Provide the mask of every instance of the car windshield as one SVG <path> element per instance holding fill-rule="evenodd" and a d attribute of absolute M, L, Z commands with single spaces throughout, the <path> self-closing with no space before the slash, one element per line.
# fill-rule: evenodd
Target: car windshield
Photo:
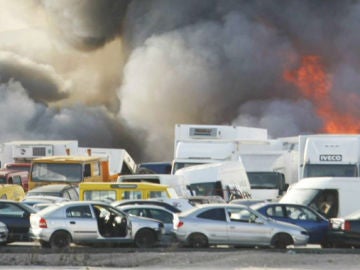
<path fill-rule="evenodd" d="M 287 191 L 287 192 L 280 200 L 281 203 L 293 203 L 298 204 L 309 205 L 311 202 L 321 190 L 315 189 L 291 189 Z"/>
<path fill-rule="evenodd" d="M 34 163 L 33 166 L 31 176 L 33 182 L 50 181 L 69 182 L 76 183 L 81 182 L 83 178 L 82 169 L 82 164 L 73 164 L 41 163 Z"/>

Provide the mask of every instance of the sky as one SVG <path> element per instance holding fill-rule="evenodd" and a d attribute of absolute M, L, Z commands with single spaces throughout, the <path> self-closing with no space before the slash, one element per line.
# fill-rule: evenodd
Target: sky
<path fill-rule="evenodd" d="M 360 93 L 358 72 L 360 68 L 360 37 L 357 32 L 360 27 L 360 2 L 349 0 L 322 1 L 318 0 L 259 1 L 225 0 L 50 0 L 0 0 L 0 111 L 2 116 L 0 142 L 16 140 L 79 140 L 79 146 L 125 148 L 137 162 L 166 161 L 173 159 L 174 124 L 234 125 L 263 128 L 267 129 L 270 138 L 284 137 L 315 133 L 359 133 Z"/>

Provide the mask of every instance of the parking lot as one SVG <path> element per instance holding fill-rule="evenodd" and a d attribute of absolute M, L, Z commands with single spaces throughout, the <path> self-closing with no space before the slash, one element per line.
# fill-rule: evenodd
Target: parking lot
<path fill-rule="evenodd" d="M 360 251 L 356 249 L 322 249 L 315 246 L 310 246 L 299 248 L 289 248 L 285 250 L 267 249 L 244 249 L 224 247 L 200 249 L 162 247 L 149 249 L 138 249 L 125 247 L 111 248 L 93 248 L 78 246 L 73 246 L 68 250 L 60 252 L 42 248 L 35 244 L 17 242 L 0 249 L 0 257 L 1 265 L 17 269 L 22 269 L 28 266 L 32 269 L 49 269 L 56 266 L 65 269 L 89 269 L 123 268 L 152 269 L 218 269 L 223 266 L 229 269 L 328 269 L 358 269 L 358 263 L 360 259 Z"/>

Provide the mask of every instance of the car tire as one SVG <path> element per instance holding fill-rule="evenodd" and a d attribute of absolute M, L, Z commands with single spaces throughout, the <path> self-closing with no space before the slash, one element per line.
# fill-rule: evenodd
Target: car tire
<path fill-rule="evenodd" d="M 280 233 L 278 234 L 277 234 L 272 238 L 271 243 L 272 246 L 279 249 L 286 249 L 287 246 L 293 244 L 293 240 L 292 240 L 291 236 L 285 233 Z"/>
<path fill-rule="evenodd" d="M 71 243 L 71 237 L 69 233 L 65 231 L 57 231 L 51 236 L 50 241 L 50 247 L 56 249 L 65 249 L 69 247 Z"/>
<path fill-rule="evenodd" d="M 152 247 L 154 246 L 156 242 L 156 238 L 155 234 L 152 230 L 148 229 L 142 229 L 136 233 L 134 241 L 135 242 L 135 246 L 139 248 L 147 248 Z"/>
<path fill-rule="evenodd" d="M 207 237 L 203 234 L 199 233 L 194 233 L 189 236 L 188 241 L 189 245 L 194 248 L 205 248 L 209 246 Z"/>

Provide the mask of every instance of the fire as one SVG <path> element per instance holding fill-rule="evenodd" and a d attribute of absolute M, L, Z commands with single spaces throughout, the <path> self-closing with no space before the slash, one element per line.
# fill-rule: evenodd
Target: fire
<path fill-rule="evenodd" d="M 297 86 L 301 94 L 306 98 L 311 101 L 316 108 L 317 115 L 322 119 L 323 119 L 324 125 L 321 132 L 330 133 L 359 133 L 360 129 L 360 125 L 357 120 L 351 113 L 341 112 L 337 109 L 331 97 L 332 81 L 331 76 L 327 74 L 319 56 L 313 55 L 307 55 L 302 58 L 300 65 L 297 69 L 284 72 L 283 76 L 285 80 L 294 84 Z M 356 104 L 360 105 L 360 100 L 358 96 L 344 97 L 348 99 L 349 103 L 349 107 L 357 108 Z"/>

